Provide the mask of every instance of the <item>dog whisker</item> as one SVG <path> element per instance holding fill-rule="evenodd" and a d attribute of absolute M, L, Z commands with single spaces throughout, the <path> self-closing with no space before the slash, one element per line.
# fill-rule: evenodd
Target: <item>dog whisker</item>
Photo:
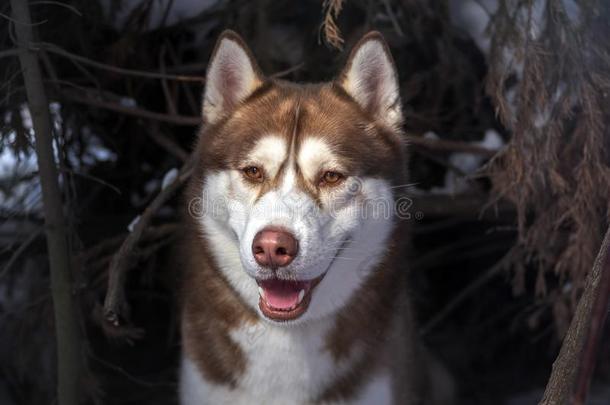
<path fill-rule="evenodd" d="M 337 256 L 336 255 L 335 260 L 342 260 L 355 261 L 359 261 L 359 259 L 355 258 L 345 257 L 341 256 Z"/>
<path fill-rule="evenodd" d="M 398 185 L 390 187 L 391 189 L 407 187 L 410 187 L 418 185 L 420 183 L 408 183 L 406 184 Z"/>
<path fill-rule="evenodd" d="M 326 252 L 332 251 L 345 250 L 356 250 L 355 248 L 351 247 L 339 247 L 335 248 L 329 248 L 322 250 Z"/>

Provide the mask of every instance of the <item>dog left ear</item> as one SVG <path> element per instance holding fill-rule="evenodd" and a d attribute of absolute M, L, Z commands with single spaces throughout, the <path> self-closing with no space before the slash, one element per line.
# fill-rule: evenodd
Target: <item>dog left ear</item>
<path fill-rule="evenodd" d="M 238 34 L 230 30 L 226 30 L 220 36 L 210 59 L 207 71 L 203 105 L 203 118 L 206 123 L 211 124 L 216 122 L 231 111 L 241 102 L 254 92 L 257 88 L 261 86 L 264 80 L 250 50 Z"/>
<path fill-rule="evenodd" d="M 396 69 L 388 46 L 380 33 L 376 31 L 372 31 L 364 36 L 353 48 L 345 66 L 338 80 L 339 85 L 366 111 L 382 122 L 391 127 L 398 128 L 402 123 L 402 114 Z"/>

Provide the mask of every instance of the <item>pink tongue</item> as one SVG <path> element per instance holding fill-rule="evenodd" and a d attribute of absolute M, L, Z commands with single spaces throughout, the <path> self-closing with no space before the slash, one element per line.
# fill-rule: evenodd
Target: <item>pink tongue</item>
<path fill-rule="evenodd" d="M 306 289 L 306 282 L 298 281 L 290 281 L 276 279 L 261 281 L 260 284 L 264 292 L 264 298 L 269 306 L 277 309 L 286 310 L 296 306 L 298 302 L 298 296 L 301 289 Z"/>

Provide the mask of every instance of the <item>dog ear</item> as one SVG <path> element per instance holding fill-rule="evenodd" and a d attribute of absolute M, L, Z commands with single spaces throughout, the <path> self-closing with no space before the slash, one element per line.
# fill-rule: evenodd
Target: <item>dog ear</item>
<path fill-rule="evenodd" d="M 206 82 L 203 103 L 203 118 L 205 123 L 213 124 L 232 110 L 258 88 L 264 81 L 263 77 L 251 52 L 239 35 L 233 31 L 227 30 L 221 34 L 211 56 L 206 75 Z"/>
<path fill-rule="evenodd" d="M 365 35 L 352 49 L 345 66 L 338 80 L 340 86 L 366 111 L 382 122 L 391 127 L 397 128 L 401 125 L 403 120 L 401 107 L 397 74 L 389 48 L 379 32 L 373 31 Z"/>

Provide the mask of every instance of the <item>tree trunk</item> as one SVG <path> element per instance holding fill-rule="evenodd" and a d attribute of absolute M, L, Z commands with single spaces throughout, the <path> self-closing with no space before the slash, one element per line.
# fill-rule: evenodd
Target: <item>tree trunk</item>
<path fill-rule="evenodd" d="M 592 269 L 588 275 L 585 287 L 558 356 L 553 365 L 552 372 L 543 397 L 539 405 L 584 405 L 586 398 L 595 362 L 599 340 L 606 319 L 610 287 L 610 228 L 608 228 L 596 260 Z"/>
<path fill-rule="evenodd" d="M 62 201 L 52 143 L 52 126 L 38 58 L 36 53 L 29 49 L 33 41 L 32 24 L 27 0 L 11 0 L 16 36 L 20 51 L 19 55 L 35 136 L 35 143 L 44 209 L 46 234 L 51 276 L 51 283 L 55 320 L 55 329 L 57 345 L 58 379 L 58 405 L 77 405 L 79 398 L 79 378 L 83 363 L 73 290 L 68 237 L 62 207 Z"/>

